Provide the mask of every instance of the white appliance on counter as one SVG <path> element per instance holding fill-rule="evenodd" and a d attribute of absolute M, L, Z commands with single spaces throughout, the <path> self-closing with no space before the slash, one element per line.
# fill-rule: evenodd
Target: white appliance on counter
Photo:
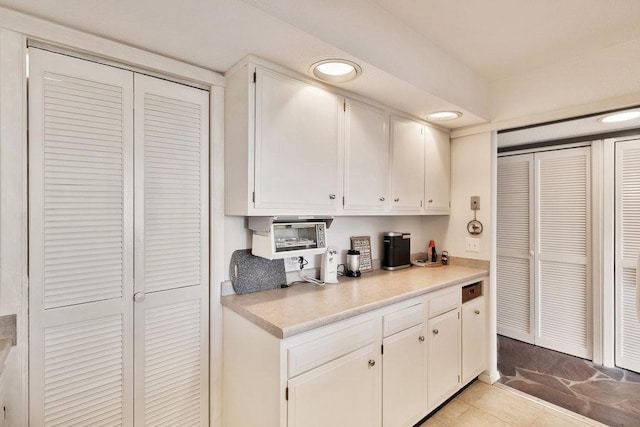
<path fill-rule="evenodd" d="M 253 231 L 252 242 L 252 255 L 272 260 L 290 257 L 307 256 L 325 253 L 327 249 L 327 230 L 334 219 L 325 217 L 249 217 L 248 228 Z"/>
<path fill-rule="evenodd" d="M 321 272 L 321 281 L 326 284 L 338 283 L 337 277 L 338 257 L 338 248 L 333 246 L 329 246 L 323 256 Z"/>

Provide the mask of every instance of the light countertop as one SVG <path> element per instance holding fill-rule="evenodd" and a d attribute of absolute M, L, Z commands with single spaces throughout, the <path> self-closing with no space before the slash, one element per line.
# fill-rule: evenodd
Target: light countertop
<path fill-rule="evenodd" d="M 286 338 L 398 302 L 446 287 L 482 278 L 490 274 L 484 269 L 449 265 L 435 268 L 417 267 L 395 271 L 377 270 L 365 273 L 359 278 L 339 277 L 340 283 L 321 286 L 307 283 L 297 284 L 287 288 L 271 290 L 242 295 L 230 295 L 222 297 L 222 305 L 235 312 L 278 338 Z"/>

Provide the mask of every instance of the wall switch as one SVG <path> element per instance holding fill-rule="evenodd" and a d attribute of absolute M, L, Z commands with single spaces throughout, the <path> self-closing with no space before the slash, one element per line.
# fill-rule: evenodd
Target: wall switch
<path fill-rule="evenodd" d="M 480 250 L 480 239 L 476 238 L 468 238 L 470 237 L 466 238 L 466 251 L 471 252 L 479 252 Z"/>
<path fill-rule="evenodd" d="M 470 204 L 471 210 L 480 210 L 480 197 L 478 196 L 471 196 Z"/>

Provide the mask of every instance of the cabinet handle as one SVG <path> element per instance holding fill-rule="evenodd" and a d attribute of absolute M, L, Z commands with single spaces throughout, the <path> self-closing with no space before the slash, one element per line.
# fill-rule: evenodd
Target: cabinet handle
<path fill-rule="evenodd" d="M 138 292 L 133 295 L 134 302 L 140 303 L 138 302 L 143 302 L 145 299 L 145 294 L 142 292 Z"/>
<path fill-rule="evenodd" d="M 395 198 L 394 201 L 395 202 L 399 202 L 400 199 L 399 198 Z"/>
<path fill-rule="evenodd" d="M 481 314 L 480 313 L 480 310 L 476 310 L 473 312 L 477 315 Z"/>
<path fill-rule="evenodd" d="M 419 336 L 419 340 L 420 342 L 424 342 L 425 341 L 425 337 L 423 336 Z"/>
<path fill-rule="evenodd" d="M 434 335 L 438 335 L 439 331 L 438 329 L 434 329 L 433 332 Z"/>
<path fill-rule="evenodd" d="M 380 197 L 379 201 L 380 200 L 381 201 L 385 201 L 385 198 L 384 197 Z"/>
<path fill-rule="evenodd" d="M 336 195 L 335 194 L 331 194 L 330 193 L 329 198 L 332 200 L 336 199 Z"/>
<path fill-rule="evenodd" d="M 375 360 L 372 360 L 372 359 L 368 361 L 368 367 L 370 368 L 375 366 Z"/>
<path fill-rule="evenodd" d="M 433 199 L 429 199 L 428 202 L 429 203 L 433 203 Z"/>

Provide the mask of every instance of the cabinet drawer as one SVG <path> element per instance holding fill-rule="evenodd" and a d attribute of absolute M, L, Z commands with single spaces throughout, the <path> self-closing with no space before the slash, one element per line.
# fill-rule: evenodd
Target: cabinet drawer
<path fill-rule="evenodd" d="M 373 319 L 368 321 L 347 327 L 322 337 L 317 338 L 312 341 L 295 346 L 288 350 L 288 378 L 291 378 L 342 356 L 355 350 L 359 349 L 376 341 L 376 330 L 379 335 L 379 329 L 376 328 L 376 321 Z"/>
<path fill-rule="evenodd" d="M 478 282 L 462 287 L 462 303 L 464 303 L 475 298 L 482 296 L 482 282 Z"/>
<path fill-rule="evenodd" d="M 392 313 L 388 314 L 383 317 L 383 333 L 385 338 L 396 333 L 424 322 L 424 303 L 419 303 Z"/>
<path fill-rule="evenodd" d="M 432 318 L 446 312 L 450 310 L 458 307 L 460 303 L 460 287 L 454 287 L 454 289 L 449 292 L 439 296 L 431 298 L 428 302 L 429 318 Z"/>

